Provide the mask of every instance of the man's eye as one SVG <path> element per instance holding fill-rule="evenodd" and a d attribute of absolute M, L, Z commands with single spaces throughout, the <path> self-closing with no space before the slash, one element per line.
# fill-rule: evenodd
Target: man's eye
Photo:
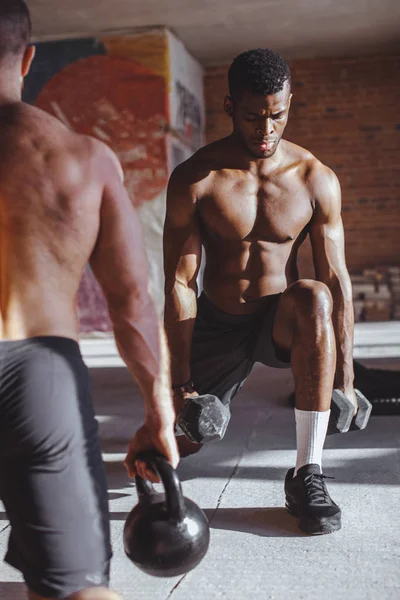
<path fill-rule="evenodd" d="M 255 117 L 246 117 L 246 121 L 253 122 L 257 120 L 257 118 Z"/>
<path fill-rule="evenodd" d="M 279 120 L 283 118 L 284 117 L 284 113 L 279 114 L 275 115 L 273 117 L 274 120 Z"/>

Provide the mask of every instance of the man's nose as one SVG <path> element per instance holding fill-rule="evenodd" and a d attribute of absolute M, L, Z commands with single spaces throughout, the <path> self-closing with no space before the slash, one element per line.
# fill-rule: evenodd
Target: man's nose
<path fill-rule="evenodd" d="M 258 123 L 257 128 L 257 134 L 261 136 L 261 135 L 266 136 L 264 135 L 268 135 L 273 132 L 273 126 L 272 119 L 266 119 Z"/>

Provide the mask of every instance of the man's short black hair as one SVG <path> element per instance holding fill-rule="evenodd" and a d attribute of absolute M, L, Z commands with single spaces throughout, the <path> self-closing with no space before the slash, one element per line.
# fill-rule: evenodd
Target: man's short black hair
<path fill-rule="evenodd" d="M 230 93 L 231 97 L 237 96 L 241 92 L 246 90 L 258 95 L 263 95 L 263 96 L 275 94 L 283 89 L 285 82 L 288 82 L 290 87 L 291 75 L 289 65 L 278 53 L 268 49 L 255 49 L 244 52 L 235 58 L 229 69 L 228 76 Z"/>
<path fill-rule="evenodd" d="M 31 34 L 31 22 L 29 10 L 24 0 L 0 0 L 0 60 L 13 55 L 17 56 L 23 53 L 26 49 L 29 43 Z"/>

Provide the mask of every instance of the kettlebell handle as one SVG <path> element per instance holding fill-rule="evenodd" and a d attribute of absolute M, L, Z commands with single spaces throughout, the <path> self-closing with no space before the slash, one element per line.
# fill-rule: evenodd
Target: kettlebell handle
<path fill-rule="evenodd" d="M 138 459 L 151 465 L 159 476 L 162 482 L 165 492 L 167 510 L 169 518 L 178 521 L 183 521 L 186 515 L 184 499 L 180 481 L 177 474 L 165 457 L 157 452 L 150 451 L 139 455 Z M 136 475 L 135 480 L 139 496 L 149 496 L 156 493 L 152 484 L 138 475 Z"/>

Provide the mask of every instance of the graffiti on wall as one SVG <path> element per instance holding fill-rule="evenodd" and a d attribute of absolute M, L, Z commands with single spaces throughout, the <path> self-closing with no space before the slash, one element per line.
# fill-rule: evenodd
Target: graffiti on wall
<path fill-rule="evenodd" d="M 77 40 L 57 41 L 36 44 L 36 51 L 34 60 L 29 73 L 24 82 L 23 101 L 34 104 L 38 96 L 47 83 L 55 75 L 69 65 L 89 56 L 106 54 L 106 50 L 104 45 L 100 39 L 96 38 L 83 38 Z"/>
<path fill-rule="evenodd" d="M 176 81 L 175 83 L 178 101 L 176 109 L 175 126 L 177 131 L 186 138 L 191 147 L 196 149 L 201 145 L 202 133 L 202 128 L 201 107 L 199 102 L 195 95 L 188 90 L 180 81 Z"/>
<path fill-rule="evenodd" d="M 201 145 L 204 122 L 203 107 L 191 90 L 197 91 L 198 98 L 202 98 L 202 72 L 200 66 L 194 67 L 194 59 L 188 56 L 183 44 L 176 44 L 172 60 L 176 66 L 185 68 L 174 75 L 168 45 L 171 36 L 165 29 L 135 34 L 40 43 L 31 73 L 25 80 L 24 100 L 32 103 L 52 114 L 74 131 L 95 137 L 107 144 L 117 153 L 123 167 L 126 187 L 132 201 L 137 207 L 142 223 L 149 262 L 150 286 L 160 312 L 163 304 L 162 231 L 165 212 L 165 194 L 171 162 L 174 166 L 189 156 Z M 78 294 L 78 305 L 81 334 L 97 331 L 110 332 L 111 326 L 105 299 L 91 269 L 87 265 Z M 168 133 L 172 114 L 172 135 Z M 174 137 L 173 131 L 180 134 Z"/>
<path fill-rule="evenodd" d="M 165 108 L 166 84 L 162 77 L 152 74 L 150 69 L 128 59 L 111 56 L 93 56 L 71 64 L 55 75 L 38 96 L 37 106 L 55 115 L 74 131 L 96 137 L 111 147 L 119 157 L 125 173 L 125 183 L 131 198 L 135 205 L 156 198 L 166 186 L 168 177 L 165 131 L 166 125 Z M 65 89 L 74 89 L 74 94 L 66 94 Z"/>
<path fill-rule="evenodd" d="M 37 55 L 24 87 L 24 100 L 36 105 L 59 119 L 69 128 L 77 132 L 95 137 L 109 145 L 118 155 L 124 170 L 126 187 L 133 203 L 138 206 L 159 197 L 166 187 L 168 175 L 166 128 L 167 83 L 164 76 L 150 67 L 129 58 L 112 55 L 110 48 L 97 39 L 83 39 L 38 44 Z M 104 296 L 89 266 L 87 266 L 78 293 L 78 310 L 81 334 L 96 331 L 108 332 L 112 329 Z"/>

